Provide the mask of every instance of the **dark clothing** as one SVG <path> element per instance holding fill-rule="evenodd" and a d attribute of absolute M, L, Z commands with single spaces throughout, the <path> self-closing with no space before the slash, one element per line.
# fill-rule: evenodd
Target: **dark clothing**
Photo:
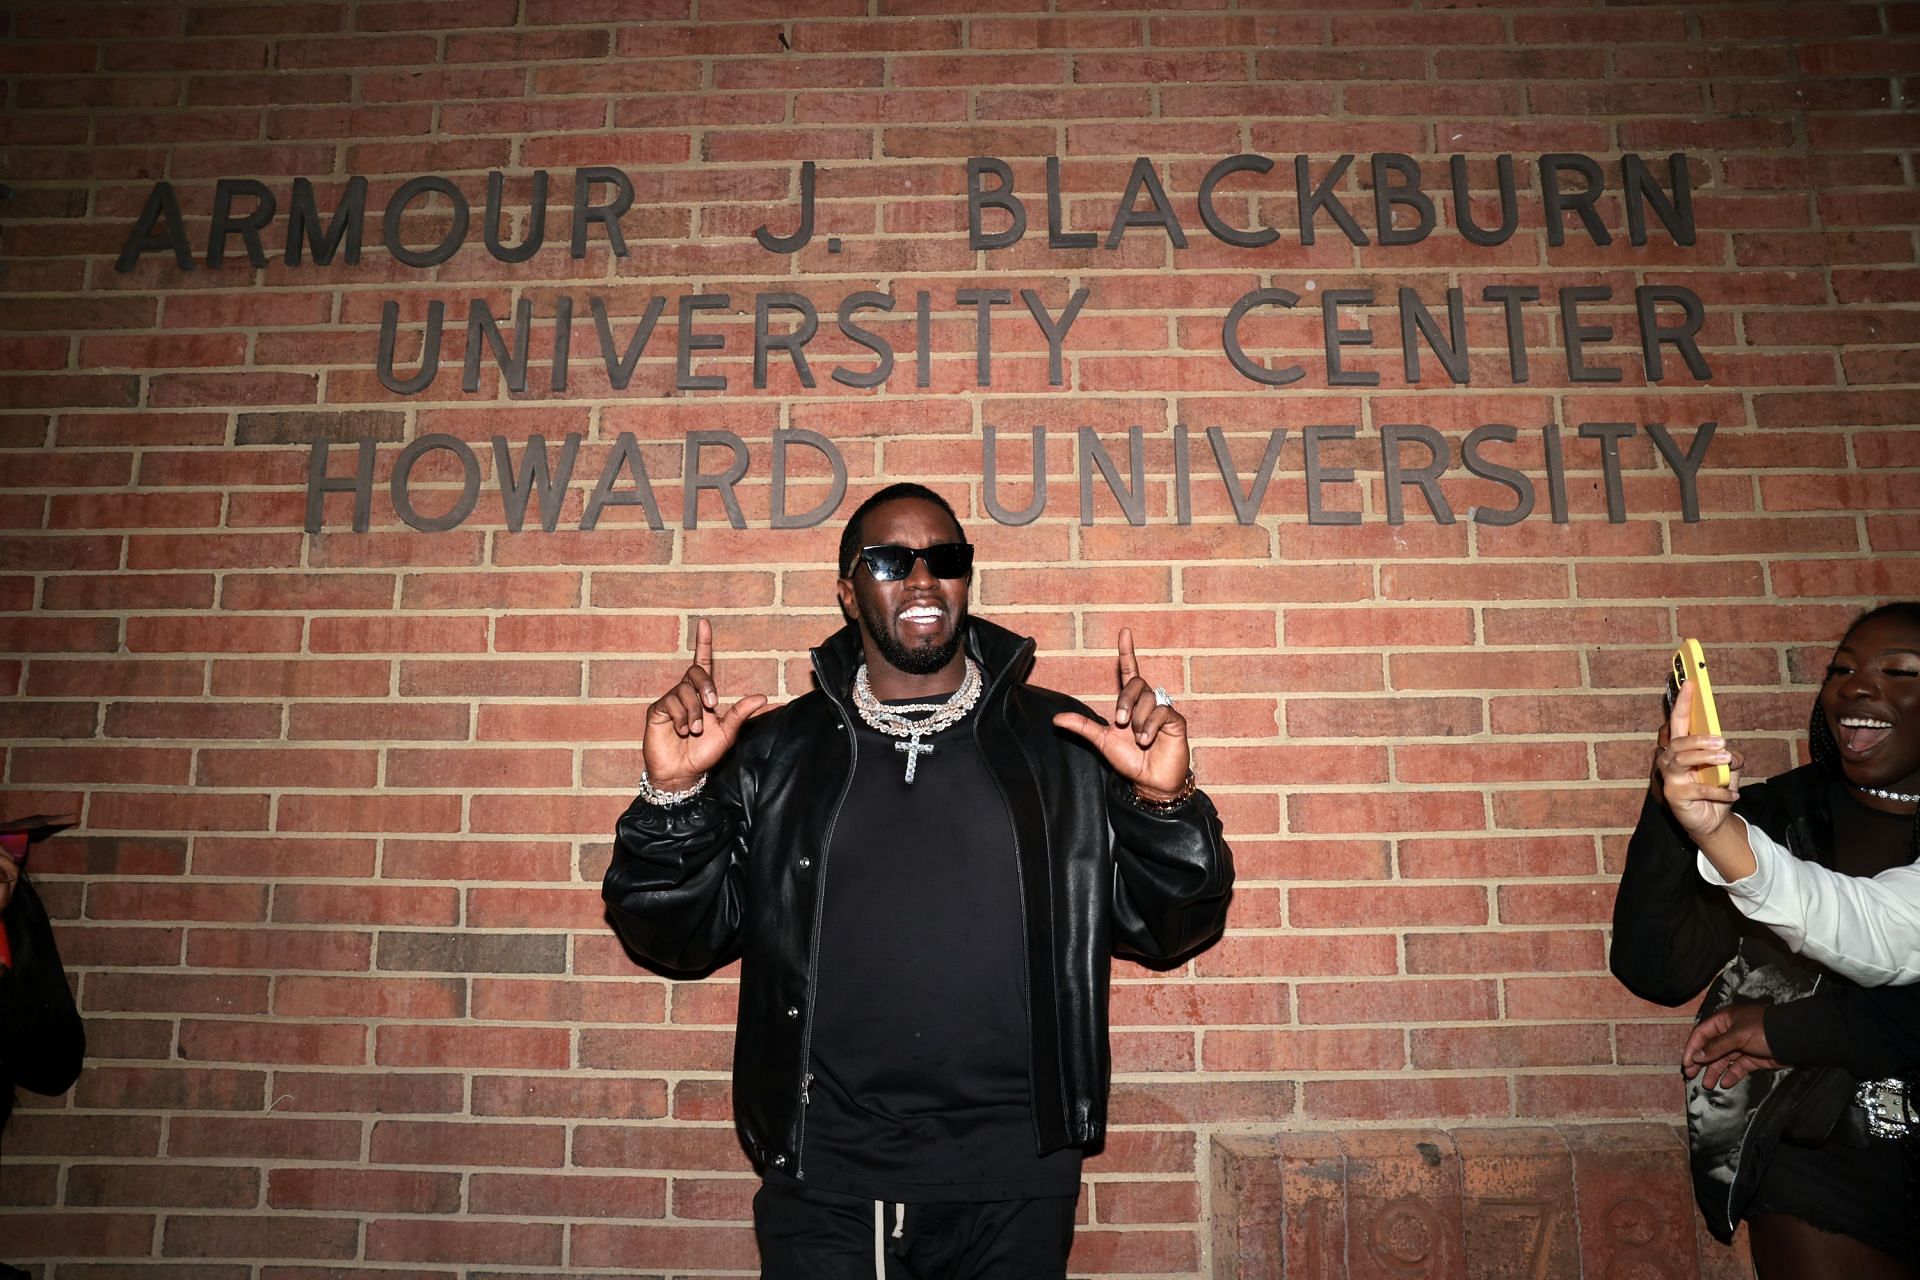
<path fill-rule="evenodd" d="M 828 855 L 832 881 L 824 886 L 809 1100 L 805 1120 L 807 1186 L 861 1197 L 913 1202 L 991 1200 L 1078 1193 L 1080 1160 L 1076 1147 L 1037 1157 L 1029 1080 L 1019 882 L 1009 819 L 973 737 L 971 715 L 932 738 L 933 753 L 918 760 L 916 783 L 906 784 L 895 739 L 856 720 L 857 764 Z"/>
<path fill-rule="evenodd" d="M 1920 1077 L 1920 985 L 1863 988 L 1845 983 L 1828 983 L 1808 999 L 1769 1007 L 1763 1016 L 1768 1045 L 1778 1060 L 1796 1064 L 1841 1066 L 1862 1079 L 1896 1076 Z"/>
<path fill-rule="evenodd" d="M 1907 1189 L 1913 1166 L 1901 1141 L 1877 1139 L 1856 1147 L 1836 1140 L 1809 1147 L 1783 1140 L 1773 1151 L 1745 1216 L 1752 1218 L 1771 1211 L 1788 1214 L 1827 1232 L 1849 1236 L 1897 1258 L 1912 1258 L 1914 1245 Z"/>
<path fill-rule="evenodd" d="M 1796 1064 L 1844 1066 L 1860 1079 L 1920 1074 L 1920 984 L 1866 988 L 1843 982 L 1825 984 L 1809 999 L 1769 1007 L 1764 1016 L 1769 1045 L 1780 1060 Z M 1834 806 L 1836 869 L 1853 875 L 1870 875 L 1884 868 L 1865 869 L 1850 862 L 1848 852 L 1876 837 L 1879 844 L 1900 847 L 1911 834 L 1914 817 L 1869 808 L 1847 793 L 1847 803 Z"/>
<path fill-rule="evenodd" d="M 768 1181 L 754 1199 L 755 1230 L 763 1260 L 762 1280 L 937 1280 L 1063 1280 L 1075 1223 L 1075 1194 L 1020 1200 L 906 1205 L 850 1197 L 780 1181 Z"/>
<path fill-rule="evenodd" d="M 665 808 L 638 800 L 621 817 L 603 890 L 612 922 L 630 949 L 666 970 L 704 971 L 741 957 L 741 986 L 734 1066 L 735 1115 L 747 1152 L 758 1164 L 804 1176 L 802 1093 L 810 1062 L 829 848 L 855 765 L 849 685 L 861 655 L 858 631 L 849 625 L 813 652 L 817 690 L 750 722 L 698 798 Z M 1109 1068 L 1107 1005 L 1111 954 L 1168 962 L 1213 939 L 1224 926 L 1233 868 L 1212 803 L 1201 793 L 1169 815 L 1145 812 L 1088 742 L 1051 725 L 1053 714 L 1086 708 L 1064 695 L 1026 685 L 1034 642 L 973 618 L 966 641 L 986 680 L 972 730 L 1011 826 L 1021 899 L 1021 953 L 1028 999 L 1026 1031 L 1036 1153 L 1098 1143 L 1105 1131 Z"/>
<path fill-rule="evenodd" d="M 1770 929 L 1746 920 L 1730 902 L 1724 889 L 1707 883 L 1697 872 L 1695 848 L 1658 798 L 1649 793 L 1628 849 L 1613 916 L 1614 936 L 1609 962 L 1616 977 L 1640 998 L 1674 1007 L 1697 997 L 1734 954 L 1739 937 L 1746 936 L 1786 952 Z M 1745 785 L 1733 811 L 1785 844 L 1795 856 L 1854 875 L 1872 875 L 1899 861 L 1876 860 L 1852 840 L 1838 853 L 1840 829 L 1851 834 L 1862 820 L 1845 788 L 1816 766 L 1805 766 L 1760 784 Z M 1829 974 L 1827 982 L 1846 982 Z"/>
<path fill-rule="evenodd" d="M 0 979 L 0 1126 L 11 1113 L 16 1087 L 44 1095 L 62 1095 L 79 1076 L 85 1051 L 84 1030 L 65 977 L 45 909 L 27 877 L 23 873 L 2 916 L 14 964 Z"/>
<path fill-rule="evenodd" d="M 1854 1081 L 1840 1069 L 1810 1068 L 1757 1073 L 1729 1089 L 1707 1090 L 1698 1078 L 1688 1086 L 1696 1189 L 1709 1229 L 1725 1240 L 1742 1216 L 1780 1211 L 1885 1249 L 1898 1240 L 1906 1217 L 1904 1159 L 1897 1144 L 1883 1140 L 1841 1150 L 1836 1136 Z M 1818 991 L 1860 988 L 1805 957 L 1792 955 L 1771 931 L 1742 917 L 1723 890 L 1698 875 L 1695 847 L 1659 799 L 1649 794 L 1630 844 L 1614 911 L 1613 972 L 1635 995 L 1671 1006 L 1689 1001 L 1714 982 L 1714 1002 L 1731 993 L 1737 998 L 1765 998 L 1788 1010 Z M 1904 839 L 1891 845 L 1874 838 L 1873 816 L 1821 767 L 1807 766 L 1744 789 L 1733 810 L 1805 860 L 1856 875 L 1872 875 L 1904 860 Z"/>

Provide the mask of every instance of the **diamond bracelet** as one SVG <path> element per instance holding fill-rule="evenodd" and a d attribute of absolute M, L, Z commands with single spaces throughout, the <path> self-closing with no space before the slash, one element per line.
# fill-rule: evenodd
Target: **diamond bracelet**
<path fill-rule="evenodd" d="M 706 784 L 708 775 L 703 774 L 687 789 L 675 792 L 664 791 L 653 785 L 643 765 L 639 786 L 639 796 L 654 806 L 666 807 L 676 805 L 690 800 L 701 792 Z"/>

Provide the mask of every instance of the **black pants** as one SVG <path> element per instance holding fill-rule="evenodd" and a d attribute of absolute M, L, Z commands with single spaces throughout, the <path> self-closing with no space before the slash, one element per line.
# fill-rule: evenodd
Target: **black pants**
<path fill-rule="evenodd" d="M 754 1220 L 762 1261 L 761 1280 L 1063 1280 L 1074 1227 L 1076 1196 L 970 1203 L 895 1204 L 778 1184 L 764 1184 L 754 1199 Z"/>

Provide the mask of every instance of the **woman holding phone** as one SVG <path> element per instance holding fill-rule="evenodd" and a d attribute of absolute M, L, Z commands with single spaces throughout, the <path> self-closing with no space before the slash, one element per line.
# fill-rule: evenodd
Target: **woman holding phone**
<path fill-rule="evenodd" d="M 1854 622 L 1835 651 L 1810 721 L 1812 763 L 1762 784 L 1740 787 L 1739 758 L 1720 737 L 1688 734 L 1689 697 L 1683 694 L 1657 746 L 1650 790 L 1629 849 L 1614 915 L 1613 971 L 1636 995 L 1673 1006 L 1708 991 L 1703 1010 L 1718 1010 L 1739 999 L 1785 1004 L 1834 983 L 1910 981 L 1918 974 L 1920 876 L 1903 871 L 1920 853 L 1920 604 L 1900 603 L 1873 610 Z M 1698 1071 L 1687 1087 L 1696 1192 L 1710 1229 L 1724 1240 L 1746 1219 L 1761 1280 L 1798 1275 L 1919 1277 L 1907 1147 L 1920 1139 L 1902 1081 L 1860 1081 L 1838 1067 L 1753 1072 L 1725 1085 Z M 1719 763 L 1733 769 L 1726 787 L 1700 776 Z"/>

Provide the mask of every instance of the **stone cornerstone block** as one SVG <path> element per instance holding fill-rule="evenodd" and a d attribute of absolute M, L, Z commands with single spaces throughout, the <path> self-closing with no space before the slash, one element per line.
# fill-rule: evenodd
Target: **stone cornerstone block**
<path fill-rule="evenodd" d="M 1369 1130 L 1221 1136 L 1211 1145 L 1214 1280 L 1580 1280 L 1632 1276 L 1655 1280 L 1750 1280 L 1753 1268 L 1743 1240 L 1728 1250 L 1697 1230 L 1683 1138 L 1669 1124 L 1636 1124 L 1422 1130 Z"/>

